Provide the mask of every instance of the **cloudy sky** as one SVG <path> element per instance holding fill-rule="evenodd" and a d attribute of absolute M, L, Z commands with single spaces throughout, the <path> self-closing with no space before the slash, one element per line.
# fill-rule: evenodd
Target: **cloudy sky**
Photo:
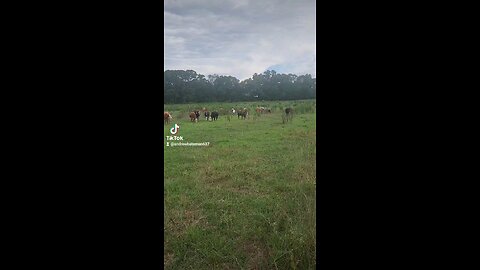
<path fill-rule="evenodd" d="M 261 73 L 268 69 L 275 70 L 279 73 L 310 74 L 315 78 L 316 68 L 316 9 L 315 0 L 164 0 L 164 70 L 186 70 L 191 69 L 206 76 L 210 74 L 230 75 L 242 80 L 249 78 L 255 73 Z"/>

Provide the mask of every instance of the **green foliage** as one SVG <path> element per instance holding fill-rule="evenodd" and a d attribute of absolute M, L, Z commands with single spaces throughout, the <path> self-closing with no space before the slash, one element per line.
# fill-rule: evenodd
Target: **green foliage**
<path fill-rule="evenodd" d="M 264 100 L 282 100 L 311 99 L 316 97 L 316 79 L 312 78 L 310 74 L 298 76 L 293 74 L 278 74 L 274 71 L 267 70 L 262 74 L 255 73 L 252 77 L 240 82 L 237 78 L 230 76 L 210 75 L 206 78 L 192 70 L 168 70 L 164 72 L 164 93 L 165 103 L 170 104 L 192 103 L 205 102 L 234 102 Z"/>

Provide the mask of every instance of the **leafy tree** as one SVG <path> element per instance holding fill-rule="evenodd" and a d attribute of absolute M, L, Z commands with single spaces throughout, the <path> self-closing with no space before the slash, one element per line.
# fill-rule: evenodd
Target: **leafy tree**
<path fill-rule="evenodd" d="M 273 70 L 268 70 L 261 74 L 254 73 L 251 78 L 241 81 L 232 76 L 221 76 L 216 74 L 205 76 L 201 74 L 197 74 L 194 70 L 168 70 L 164 72 L 164 93 L 165 103 L 188 103 L 224 101 L 232 102 L 243 101 L 266 100 L 281 100 L 308 99 L 316 97 L 316 79 L 309 74 L 298 76 L 294 74 L 279 74 Z"/>

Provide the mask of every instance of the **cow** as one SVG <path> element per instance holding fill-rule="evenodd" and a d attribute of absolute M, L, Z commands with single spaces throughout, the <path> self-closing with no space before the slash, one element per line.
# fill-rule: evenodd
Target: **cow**
<path fill-rule="evenodd" d="M 209 111 L 205 111 L 204 114 L 206 120 L 208 121 L 210 116 L 210 112 Z"/>
<path fill-rule="evenodd" d="M 196 118 L 197 123 L 200 117 L 200 111 L 196 110 L 197 111 L 194 111 Z"/>
<path fill-rule="evenodd" d="M 217 111 L 213 111 L 211 114 L 211 118 L 213 122 L 214 121 L 218 119 L 219 113 Z"/>
<path fill-rule="evenodd" d="M 246 117 L 248 116 L 248 112 L 245 108 L 244 110 L 238 110 L 237 114 L 238 116 L 238 120 L 241 116 L 243 120 L 247 118 Z"/>
<path fill-rule="evenodd" d="M 168 112 L 164 112 L 164 124 L 169 124 L 169 123 L 172 119 L 172 117 L 170 113 Z"/>
<path fill-rule="evenodd" d="M 287 121 L 290 120 L 292 120 L 293 116 L 293 109 L 291 108 L 286 108 L 285 111 L 285 113 Z"/>
<path fill-rule="evenodd" d="M 195 112 L 190 112 L 189 115 L 191 122 L 196 122 L 197 118 Z"/>
<path fill-rule="evenodd" d="M 231 110 L 231 114 L 234 115 L 235 115 L 236 111 L 233 107 Z"/>

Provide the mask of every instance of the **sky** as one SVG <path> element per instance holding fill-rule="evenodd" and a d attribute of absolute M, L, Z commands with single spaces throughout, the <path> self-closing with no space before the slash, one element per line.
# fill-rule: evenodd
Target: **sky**
<path fill-rule="evenodd" d="M 299 75 L 310 74 L 316 78 L 316 0 L 164 0 L 164 70 L 193 70 L 205 76 L 215 74 L 233 76 L 240 80 L 250 78 L 255 73 L 262 73 L 266 70 L 274 70 L 278 73 L 291 73 Z"/>

